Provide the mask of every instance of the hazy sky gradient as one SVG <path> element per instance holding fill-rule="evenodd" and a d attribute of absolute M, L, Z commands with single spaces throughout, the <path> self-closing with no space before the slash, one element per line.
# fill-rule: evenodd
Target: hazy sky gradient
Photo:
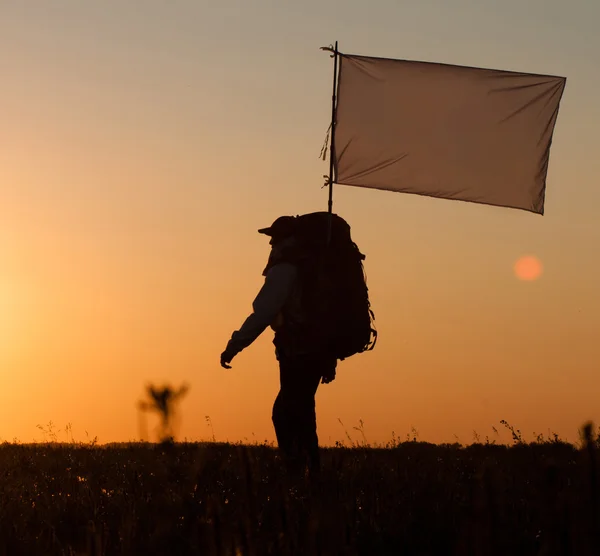
<path fill-rule="evenodd" d="M 219 357 L 233 329 L 240 326 L 260 285 L 269 244 L 255 231 L 280 215 L 326 209 L 327 193 L 321 186 L 329 165 L 318 158 L 330 118 L 332 60 L 318 48 L 338 40 L 343 52 L 567 76 L 567 81 L 552 145 L 544 216 L 481 205 L 340 186 L 334 190 L 334 209 L 350 222 L 355 240 L 367 255 L 366 269 L 380 337 L 376 350 L 340 364 L 337 380 L 317 393 L 319 435 L 324 444 L 345 437 L 339 417 L 349 430 L 363 418 L 368 440 L 383 441 L 416 427 L 423 440 L 471 442 L 474 429 L 484 436 L 504 418 L 529 435 L 551 429 L 573 441 L 584 419 L 600 420 L 597 398 L 600 390 L 600 278 L 599 177 L 600 3 L 593 0 L 383 1 L 117 1 L 51 1 L 0 3 L 0 318 L 0 438 L 41 439 L 36 424 L 72 422 L 75 438 L 98 435 L 101 442 L 138 438 L 136 404 L 147 381 L 189 382 L 192 389 L 182 405 L 182 436 L 204 440 L 211 435 L 203 416 L 211 416 L 217 440 L 274 439 L 270 417 L 279 382 L 270 330 L 234 361 L 230 372 L 219 367 Z M 516 280 L 512 265 L 524 254 L 540 258 L 545 272 L 535 283 Z"/>

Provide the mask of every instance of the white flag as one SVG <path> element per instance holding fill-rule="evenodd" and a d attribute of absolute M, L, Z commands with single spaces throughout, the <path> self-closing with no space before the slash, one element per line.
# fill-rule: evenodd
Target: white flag
<path fill-rule="evenodd" d="M 387 190 L 522 209 L 543 215 L 550 147 L 566 78 L 468 67 L 340 54 L 340 66 L 334 134 L 334 181 L 340 184 Z"/>

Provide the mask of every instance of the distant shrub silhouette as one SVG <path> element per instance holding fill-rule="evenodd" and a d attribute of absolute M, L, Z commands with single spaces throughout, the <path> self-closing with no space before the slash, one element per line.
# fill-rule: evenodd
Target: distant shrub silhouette
<path fill-rule="evenodd" d="M 165 443 L 174 442 L 176 425 L 178 424 L 177 417 L 176 406 L 189 390 L 189 385 L 183 384 L 177 391 L 168 385 L 158 388 L 149 383 L 146 388 L 147 399 L 138 402 L 138 409 L 144 413 L 149 411 L 158 413 L 160 418 L 158 430 L 158 436 L 161 443 Z"/>

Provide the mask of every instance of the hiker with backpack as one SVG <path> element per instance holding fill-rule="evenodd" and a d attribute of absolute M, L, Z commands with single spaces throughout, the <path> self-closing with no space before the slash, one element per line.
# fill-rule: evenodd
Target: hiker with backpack
<path fill-rule="evenodd" d="M 307 464 L 310 472 L 318 472 L 320 465 L 316 424 L 315 395 L 320 383 L 328 384 L 336 378 L 337 361 L 373 347 L 376 333 L 372 326 L 373 314 L 370 307 L 362 263 L 364 257 L 352 241 L 348 224 L 339 216 L 318 212 L 295 217 L 283 216 L 276 219 L 270 227 L 258 231 L 270 237 L 271 252 L 263 274 L 265 281 L 253 303 L 253 311 L 238 330 L 234 332 L 221 356 L 221 365 L 228 370 L 233 358 L 250 345 L 270 326 L 274 331 L 275 352 L 280 371 L 280 389 L 273 406 L 272 418 L 279 448 L 290 471 L 302 471 Z"/>

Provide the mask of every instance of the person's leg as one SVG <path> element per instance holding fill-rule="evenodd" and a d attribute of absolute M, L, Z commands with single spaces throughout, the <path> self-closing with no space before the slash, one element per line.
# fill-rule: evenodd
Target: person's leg
<path fill-rule="evenodd" d="M 297 444 L 292 420 L 289 409 L 289 397 L 288 388 L 283 386 L 288 382 L 280 378 L 280 389 L 273 406 L 272 419 L 275 431 L 278 447 L 285 459 L 288 459 L 297 453 Z M 280 362 L 280 377 L 289 370 L 285 367 L 282 370 L 282 365 Z"/>
<path fill-rule="evenodd" d="M 298 430 L 298 421 L 302 419 L 302 399 L 305 395 L 305 381 L 303 375 L 304 367 L 298 357 L 281 357 L 279 361 L 280 379 L 280 389 L 273 406 L 273 413 L 272 417 L 279 449 L 284 460 L 290 470 L 299 470 L 302 466 L 302 452 Z"/>
<path fill-rule="evenodd" d="M 302 367 L 298 369 L 300 379 L 298 382 L 297 389 L 295 421 L 295 434 L 298 441 L 299 450 L 305 457 L 310 469 L 318 469 L 320 464 L 316 416 L 316 407 L 315 396 L 321 380 L 321 369 L 318 361 L 313 358 L 307 358 L 302 363 Z"/>
<path fill-rule="evenodd" d="M 299 444 L 307 455 L 308 459 L 309 468 L 311 472 L 318 472 L 320 469 L 320 455 L 318 443 L 317 425 L 316 418 L 316 406 L 315 395 L 321 381 L 322 377 L 334 374 L 337 363 L 337 359 L 325 358 L 321 356 L 314 356 L 305 362 L 304 371 L 311 371 L 306 373 L 305 394 L 302 398 L 302 406 L 300 418 L 298 421 L 298 433 L 300 440 Z"/>
<path fill-rule="evenodd" d="M 331 367 L 335 368 L 336 360 L 326 360 L 317 356 L 300 356 L 292 358 L 281 358 L 280 363 L 280 382 L 281 386 L 273 408 L 273 418 L 278 444 L 285 458 L 295 460 L 296 465 L 302 466 L 304 458 L 308 458 L 308 463 L 312 469 L 317 470 L 320 464 L 316 420 L 315 395 L 322 377 L 327 372 L 331 373 Z"/>

